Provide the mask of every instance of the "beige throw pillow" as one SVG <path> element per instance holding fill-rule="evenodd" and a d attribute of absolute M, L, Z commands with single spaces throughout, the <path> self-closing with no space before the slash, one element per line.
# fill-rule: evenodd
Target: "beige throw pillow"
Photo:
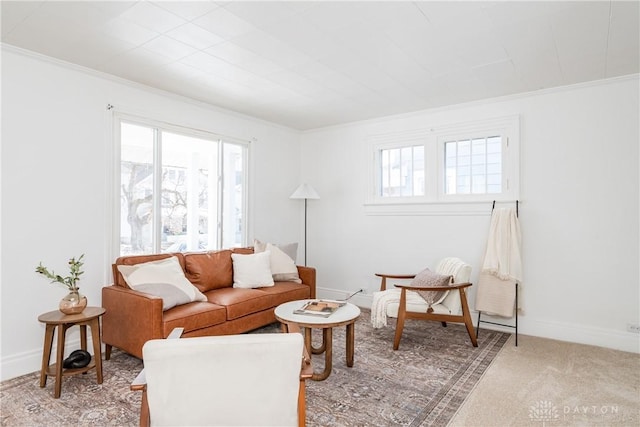
<path fill-rule="evenodd" d="M 286 244 L 272 244 L 277 247 L 285 253 L 292 259 L 295 264 L 296 262 L 298 246 L 298 243 L 288 243 Z M 254 252 L 264 252 L 267 248 L 267 242 L 263 242 L 257 239 L 254 239 Z"/>
<path fill-rule="evenodd" d="M 299 276 L 297 267 L 292 259 L 283 251 L 277 247 L 267 242 L 267 251 L 271 252 L 270 261 L 270 266 L 274 282 L 275 281 L 291 281 L 301 283 Z"/>
<path fill-rule="evenodd" d="M 199 291 L 185 276 L 181 266 L 177 257 L 173 256 L 165 259 L 132 265 L 118 265 L 117 267 L 129 287 L 135 290 L 163 298 L 163 310 L 167 310 L 173 307 L 195 301 L 207 301 L 206 296 Z"/>
<path fill-rule="evenodd" d="M 447 287 L 451 282 L 453 278 L 451 275 L 443 275 L 433 272 L 427 268 L 417 274 L 409 286 L 422 287 Z M 449 290 L 444 290 L 442 291 L 418 291 L 418 292 L 430 307 L 443 301 L 449 293 Z"/>

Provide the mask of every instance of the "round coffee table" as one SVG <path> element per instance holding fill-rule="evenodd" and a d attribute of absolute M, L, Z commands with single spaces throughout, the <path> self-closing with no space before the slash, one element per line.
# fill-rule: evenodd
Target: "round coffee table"
<path fill-rule="evenodd" d="M 338 309 L 328 317 L 300 314 L 294 314 L 294 311 L 300 308 L 306 303 L 313 300 L 298 300 L 279 305 L 275 310 L 275 316 L 277 320 L 281 322 L 285 331 L 288 332 L 290 325 L 304 328 L 305 343 L 307 350 L 310 354 L 325 354 L 325 363 L 324 370 L 319 373 L 314 373 L 311 379 L 318 381 L 326 379 L 330 375 L 332 368 L 332 328 L 342 326 L 346 326 L 346 362 L 348 367 L 352 367 L 354 360 L 355 320 L 360 316 L 360 309 L 353 304 L 347 303 Z M 315 349 L 312 344 L 312 335 L 311 333 L 313 328 L 322 329 L 322 345 Z"/>

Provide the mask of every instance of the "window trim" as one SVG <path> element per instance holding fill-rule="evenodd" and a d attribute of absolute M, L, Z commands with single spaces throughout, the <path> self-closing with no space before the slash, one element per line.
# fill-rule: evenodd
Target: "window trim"
<path fill-rule="evenodd" d="M 489 119 L 442 125 L 400 132 L 372 135 L 367 138 L 367 186 L 364 206 L 366 215 L 473 215 L 487 212 L 486 205 L 493 202 L 506 202 L 518 200 L 520 187 L 519 171 L 520 165 L 519 149 L 520 141 L 520 115 L 512 115 Z M 490 134 L 499 134 L 503 138 L 502 176 L 503 192 L 498 194 L 445 194 L 445 162 L 444 143 L 451 140 L 486 136 Z M 385 197 L 381 196 L 380 187 L 379 153 L 381 149 L 395 148 L 415 145 L 416 140 L 425 145 L 425 196 Z"/>
<path fill-rule="evenodd" d="M 251 227 L 249 223 L 250 211 L 251 174 L 249 168 L 252 156 L 252 146 L 251 141 L 215 133 L 210 131 L 189 127 L 118 111 L 111 110 L 112 114 L 111 139 L 113 144 L 111 152 L 113 156 L 112 160 L 111 189 L 111 218 L 110 225 L 112 240 L 111 251 L 113 260 L 120 255 L 121 211 L 120 195 L 121 161 L 121 126 L 122 122 L 154 128 L 154 139 L 161 139 L 161 134 L 155 135 L 157 129 L 190 137 L 200 138 L 217 142 L 222 152 L 224 142 L 242 146 L 246 153 L 243 163 L 245 189 L 242 202 L 245 210 L 242 220 L 242 226 L 245 231 L 241 246 L 247 246 Z M 161 145 L 154 143 L 154 151 L 153 155 L 154 165 L 161 157 Z M 217 225 L 219 240 L 223 238 L 222 233 L 223 219 L 219 212 L 219 220 Z M 217 182 L 219 192 L 224 185 L 224 171 L 221 170 Z M 154 248 L 159 237 L 155 235 L 161 233 L 160 229 L 153 231 L 152 239 Z M 161 210 L 154 206 L 154 215 L 161 215 Z M 218 202 L 218 211 L 222 211 L 224 207 Z M 154 203 L 160 203 L 160 198 L 154 198 Z M 156 175 L 156 179 L 160 179 L 160 177 Z"/>

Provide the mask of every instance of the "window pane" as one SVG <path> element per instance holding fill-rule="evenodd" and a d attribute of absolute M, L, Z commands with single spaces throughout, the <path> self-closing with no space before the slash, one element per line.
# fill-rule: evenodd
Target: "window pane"
<path fill-rule="evenodd" d="M 223 229 L 222 247 L 226 248 L 239 247 L 243 244 L 244 221 L 243 217 L 245 194 L 245 180 L 244 161 L 246 149 L 242 146 L 228 143 L 223 143 L 223 192 L 224 196 L 222 205 Z"/>
<path fill-rule="evenodd" d="M 397 197 L 402 196 L 407 197 L 420 195 L 424 195 L 424 146 L 408 146 L 404 147 L 379 150 L 380 162 L 381 188 L 381 195 L 384 197 Z"/>
<path fill-rule="evenodd" d="M 215 248 L 215 240 L 209 241 L 208 230 L 208 223 L 217 224 L 217 214 L 215 206 L 211 210 L 208 202 L 212 188 L 215 184 L 215 180 L 209 180 L 210 176 L 217 176 L 217 144 L 211 141 L 168 132 L 162 132 L 162 180 L 161 184 L 162 234 L 161 248 L 163 252 L 181 252 Z"/>
<path fill-rule="evenodd" d="M 445 194 L 476 194 L 501 193 L 501 174 L 502 170 L 501 137 L 492 136 L 485 138 L 475 138 L 471 140 L 449 141 L 445 142 L 445 165 L 446 169 L 445 182 Z"/>
<path fill-rule="evenodd" d="M 487 152 L 490 153 L 499 153 L 501 152 L 502 144 L 502 138 L 499 136 L 493 136 L 495 137 L 491 137 L 487 138 Z"/>
<path fill-rule="evenodd" d="M 402 196 L 412 196 L 412 178 L 413 180 L 412 168 L 413 164 L 412 159 L 412 147 L 403 147 L 400 152 L 401 158 L 400 162 L 401 176 L 400 191 Z"/>
<path fill-rule="evenodd" d="M 423 196 L 425 193 L 424 156 L 424 146 L 414 146 L 413 149 L 413 196 Z"/>
<path fill-rule="evenodd" d="M 121 157 L 120 198 L 121 223 L 120 230 L 120 255 L 150 253 L 153 248 L 152 230 L 153 210 L 153 158 L 154 132 L 151 128 L 125 123 L 121 123 Z"/>
<path fill-rule="evenodd" d="M 457 178 L 456 193 L 459 194 L 469 194 L 471 185 L 469 184 L 471 183 L 470 176 L 467 174 L 462 173 L 458 173 Z M 460 170 L 459 170 L 459 172 L 465 172 Z"/>
<path fill-rule="evenodd" d="M 470 151 L 471 145 L 469 140 L 465 140 L 461 141 L 458 141 L 458 156 L 468 156 L 472 153 Z"/>

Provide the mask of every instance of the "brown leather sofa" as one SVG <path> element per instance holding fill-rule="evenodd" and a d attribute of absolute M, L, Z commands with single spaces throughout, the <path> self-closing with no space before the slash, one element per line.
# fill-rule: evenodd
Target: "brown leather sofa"
<path fill-rule="evenodd" d="M 142 359 L 142 346 L 150 339 L 166 338 L 175 327 L 184 327 L 183 337 L 192 337 L 243 333 L 275 322 L 274 309 L 281 303 L 301 299 L 316 298 L 316 272 L 314 268 L 297 266 L 302 284 L 291 282 L 275 282 L 275 286 L 251 289 L 233 288 L 233 274 L 232 253 L 253 253 L 253 248 L 237 248 L 239 249 L 191 253 L 179 253 L 127 256 L 118 258 L 112 266 L 114 283 L 102 288 L 102 305 L 106 310 L 102 320 L 102 338 L 105 345 L 105 358 L 110 359 L 111 349 L 115 347 Z M 117 269 L 117 265 L 131 265 L 163 259 L 171 256 L 177 256 L 187 278 L 207 297 L 208 302 L 193 302 L 164 310 L 162 298 L 130 289 Z"/>

